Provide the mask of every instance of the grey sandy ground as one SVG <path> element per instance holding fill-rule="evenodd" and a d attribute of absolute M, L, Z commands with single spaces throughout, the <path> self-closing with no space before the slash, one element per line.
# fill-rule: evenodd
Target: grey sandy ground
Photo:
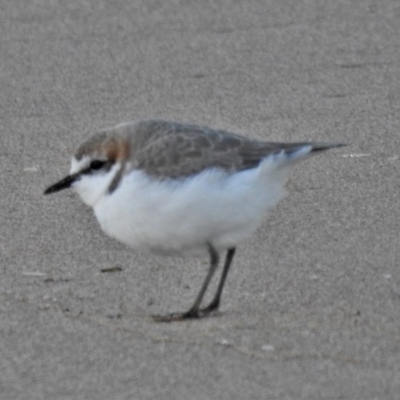
<path fill-rule="evenodd" d="M 1 62 L 0 77 L 1 164 L 0 399 L 275 399 L 396 399 L 400 390 L 400 330 L 399 209 L 398 204 L 400 159 L 400 8 L 397 1 L 315 1 L 179 2 L 144 1 L 90 2 L 2 2 L 0 30 Z M 290 193 L 251 241 L 240 247 L 224 294 L 221 313 L 205 321 L 165 325 L 152 322 L 150 314 L 183 310 L 190 304 L 206 272 L 207 260 L 164 259 L 135 253 L 102 235 L 90 211 L 70 192 L 49 199 L 42 196 L 43 189 L 67 171 L 70 152 L 92 131 L 126 120 L 152 117 L 166 118 L 210 125 L 272 140 L 314 140 L 351 142 L 353 146 L 313 159 L 297 168 L 288 187 Z M 102 274 L 101 269 L 119 266 L 123 270 Z"/>

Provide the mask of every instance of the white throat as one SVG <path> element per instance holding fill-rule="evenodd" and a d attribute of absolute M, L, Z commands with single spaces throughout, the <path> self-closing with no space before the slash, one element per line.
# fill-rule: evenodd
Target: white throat
<path fill-rule="evenodd" d="M 84 203 L 92 208 L 106 195 L 113 180 L 116 175 L 121 168 L 121 163 L 117 162 L 106 172 L 99 171 L 98 173 L 86 174 L 82 174 L 81 176 L 77 181 L 73 183 L 72 187 L 79 195 Z M 71 163 L 70 174 L 78 173 L 86 168 L 89 164 L 91 160 L 89 157 L 83 157 L 80 161 L 73 157 Z"/>

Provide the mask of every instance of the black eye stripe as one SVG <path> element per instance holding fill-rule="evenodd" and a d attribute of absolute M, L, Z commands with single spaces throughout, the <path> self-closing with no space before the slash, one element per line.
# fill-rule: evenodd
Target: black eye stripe
<path fill-rule="evenodd" d="M 90 163 L 87 167 L 80 171 L 81 176 L 82 175 L 86 175 L 95 174 L 99 171 L 105 172 L 109 172 L 115 162 L 112 160 L 104 160 L 106 161 L 100 160 L 94 160 L 90 162 Z"/>
<path fill-rule="evenodd" d="M 103 168 L 106 163 L 105 161 L 97 160 L 93 160 L 90 164 L 89 168 L 91 169 L 89 170 L 101 170 L 99 169 Z"/>

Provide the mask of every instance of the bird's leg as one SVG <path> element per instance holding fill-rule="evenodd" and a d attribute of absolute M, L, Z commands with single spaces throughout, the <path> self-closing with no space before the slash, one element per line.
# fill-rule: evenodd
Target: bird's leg
<path fill-rule="evenodd" d="M 210 244 L 212 243 L 207 243 L 207 247 L 210 257 L 210 266 L 208 272 L 201 288 L 197 296 L 195 301 L 192 306 L 187 312 L 183 313 L 175 313 L 164 316 L 153 316 L 154 320 L 158 322 L 166 322 L 179 321 L 181 320 L 198 318 L 201 316 L 199 312 L 199 308 L 202 300 L 209 284 L 214 274 L 219 262 L 219 255 L 215 248 Z"/>
<path fill-rule="evenodd" d="M 201 313 L 207 314 L 213 311 L 218 309 L 220 302 L 221 296 L 225 282 L 227 276 L 230 268 L 230 266 L 236 250 L 237 249 L 233 247 L 233 248 L 228 249 L 225 260 L 225 262 L 220 281 L 218 285 L 217 291 L 213 299 L 209 305 L 203 309 L 200 310 Z"/>

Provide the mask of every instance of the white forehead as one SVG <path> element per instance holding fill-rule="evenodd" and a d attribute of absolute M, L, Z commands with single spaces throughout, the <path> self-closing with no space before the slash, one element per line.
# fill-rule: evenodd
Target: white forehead
<path fill-rule="evenodd" d="M 86 156 L 84 156 L 79 160 L 77 160 L 74 156 L 71 161 L 70 175 L 81 171 L 86 168 L 89 164 L 91 160 L 90 157 Z"/>

